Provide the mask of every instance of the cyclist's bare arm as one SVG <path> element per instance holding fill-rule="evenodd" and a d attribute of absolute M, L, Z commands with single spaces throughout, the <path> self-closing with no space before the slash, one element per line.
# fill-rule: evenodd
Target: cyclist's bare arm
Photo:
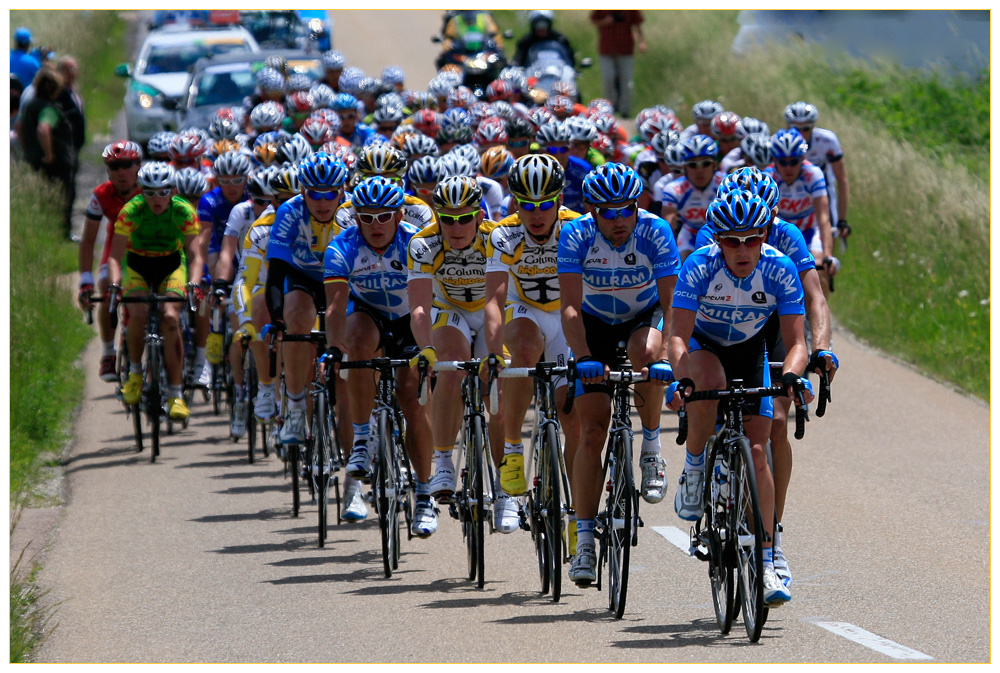
<path fill-rule="evenodd" d="M 830 341 L 830 314 L 828 304 L 822 289 L 818 272 L 814 269 L 810 269 L 800 274 L 804 291 L 806 312 L 812 332 L 813 350 L 828 350 Z"/>
<path fill-rule="evenodd" d="M 486 274 L 486 296 L 484 329 L 487 347 L 490 353 L 499 354 L 503 352 L 503 338 L 504 310 L 508 287 L 508 271 L 494 271 Z"/>
<path fill-rule="evenodd" d="M 814 199 L 813 203 L 816 215 L 819 233 L 821 235 L 824 257 L 833 257 L 833 242 L 829 206 L 829 196 L 821 196 Z M 830 274 L 835 275 L 837 269 L 830 267 Z M 821 263 L 825 260 L 816 260 Z"/>
<path fill-rule="evenodd" d="M 326 331 L 328 347 L 336 347 L 346 352 L 346 348 L 343 340 L 345 331 L 346 311 L 349 292 L 349 286 L 346 280 L 325 283 L 326 307 Z"/>
<path fill-rule="evenodd" d="M 834 161 L 830 163 L 836 180 L 836 187 L 838 203 L 838 215 L 839 219 L 846 220 L 849 200 L 849 187 L 848 176 L 845 164 L 843 158 Z"/>
<path fill-rule="evenodd" d="M 662 334 L 666 335 L 670 333 L 670 329 L 672 312 L 672 300 L 677 279 L 677 276 L 670 275 L 657 279 L 657 289 L 663 316 L 663 323 Z M 658 359 L 668 358 L 668 339 L 664 338 L 662 340 L 661 351 Z"/>
<path fill-rule="evenodd" d="M 672 316 L 669 334 L 667 341 L 667 354 L 677 380 L 691 377 L 689 362 L 688 344 L 692 336 L 697 315 L 693 310 L 677 308 L 672 310 Z M 679 394 L 675 393 L 674 397 L 667 401 L 668 407 L 676 411 L 681 407 Z"/>
<path fill-rule="evenodd" d="M 238 242 L 236 236 L 224 236 L 219 257 L 212 275 L 216 279 L 220 278 L 229 282 L 233 281 L 235 270 L 233 267 L 233 260 L 237 252 Z"/>
<path fill-rule="evenodd" d="M 122 263 L 126 250 L 128 239 L 124 234 L 115 233 L 113 238 L 111 251 L 108 262 L 108 274 L 110 284 L 120 286 L 122 281 Z"/>
<path fill-rule="evenodd" d="M 558 273 L 561 304 L 561 319 L 565 337 L 569 346 L 577 359 L 590 356 L 582 316 L 583 284 L 582 275 L 575 273 Z"/>
<path fill-rule="evenodd" d="M 660 216 L 667 221 L 668 221 L 676 236 L 679 229 L 679 214 L 677 209 L 671 205 L 662 206 Z"/>
<path fill-rule="evenodd" d="M 189 262 L 189 282 L 197 282 L 200 280 L 204 262 L 204 255 L 202 247 L 199 244 L 200 234 L 196 236 L 192 235 L 185 237 L 185 245 Z"/>
<path fill-rule="evenodd" d="M 415 340 L 420 349 L 432 345 L 430 311 L 433 298 L 433 281 L 428 278 L 419 278 L 408 281 L 408 293 L 411 310 L 410 325 Z"/>
<path fill-rule="evenodd" d="M 80 273 L 89 272 L 93 273 L 94 250 L 99 230 L 101 219 L 85 218 L 83 228 L 78 256 L 79 268 Z"/>

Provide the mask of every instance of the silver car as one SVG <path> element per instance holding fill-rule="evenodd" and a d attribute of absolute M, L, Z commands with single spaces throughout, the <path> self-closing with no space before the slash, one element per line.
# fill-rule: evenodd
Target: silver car
<path fill-rule="evenodd" d="M 192 28 L 186 25 L 169 25 L 149 33 L 139 53 L 134 69 L 127 64 L 119 65 L 115 71 L 117 75 L 130 78 L 125 94 L 124 105 L 129 139 L 145 144 L 157 131 L 176 130 L 174 109 L 178 99 L 185 93 L 191 67 L 204 56 L 237 53 L 255 53 L 260 51 L 259 45 L 248 30 L 239 25 L 198 28 Z"/>

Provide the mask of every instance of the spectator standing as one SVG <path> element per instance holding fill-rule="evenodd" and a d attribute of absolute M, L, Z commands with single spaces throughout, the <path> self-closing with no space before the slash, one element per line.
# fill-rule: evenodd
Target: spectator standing
<path fill-rule="evenodd" d="M 612 102 L 617 113 L 622 117 L 630 117 L 633 87 L 633 56 L 637 45 L 640 53 L 645 53 L 646 47 L 641 25 L 645 18 L 640 10 L 595 10 L 590 13 L 590 20 L 598 29 L 598 44 L 604 96 Z"/>
<path fill-rule="evenodd" d="M 76 178 L 79 168 L 79 154 L 85 142 L 86 128 L 83 101 L 75 85 L 78 72 L 78 65 L 75 59 L 71 56 L 66 55 L 59 58 L 57 62 L 57 70 L 62 77 L 64 85 L 58 96 L 57 101 L 72 131 L 72 141 L 74 152 L 74 158 L 71 174 L 67 183 L 66 208 L 65 216 L 67 232 L 71 231 L 71 221 L 72 209 L 76 195 Z"/>
<path fill-rule="evenodd" d="M 39 70 L 34 81 L 35 96 L 27 104 L 21 120 L 21 142 L 24 158 L 32 168 L 41 172 L 48 178 L 59 183 L 64 189 L 64 233 L 68 238 L 72 201 L 68 201 L 74 190 L 72 185 L 73 167 L 76 162 L 76 153 L 73 143 L 73 130 L 57 100 L 64 87 L 63 77 L 54 69 L 45 66 Z"/>
<path fill-rule="evenodd" d="M 32 83 L 42 64 L 38 54 L 30 51 L 32 38 L 30 31 L 22 26 L 15 31 L 15 48 L 10 51 L 10 72 L 20 80 L 22 87 L 26 87 Z"/>

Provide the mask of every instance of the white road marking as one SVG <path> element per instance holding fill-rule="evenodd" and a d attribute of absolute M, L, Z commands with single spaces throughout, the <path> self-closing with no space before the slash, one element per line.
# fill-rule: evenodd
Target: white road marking
<path fill-rule="evenodd" d="M 674 526 L 654 526 L 653 530 L 679 549 L 687 556 L 694 558 L 689 556 L 690 543 L 690 538 L 689 533 L 682 530 Z"/>
<path fill-rule="evenodd" d="M 859 644 L 896 659 L 917 660 L 932 660 L 933 657 L 877 635 L 849 623 L 839 622 L 813 621 L 813 623 L 833 633 Z"/>

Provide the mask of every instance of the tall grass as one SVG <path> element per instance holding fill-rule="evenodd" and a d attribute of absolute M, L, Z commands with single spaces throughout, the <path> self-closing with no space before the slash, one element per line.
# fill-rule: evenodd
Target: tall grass
<path fill-rule="evenodd" d="M 635 56 L 635 110 L 658 103 L 669 105 L 685 123 L 692 123 L 691 104 L 704 99 L 718 100 L 728 109 L 766 121 L 774 131 L 784 126 L 783 108 L 793 100 L 809 100 L 820 109 L 820 126 L 834 130 L 842 141 L 851 190 L 848 218 L 854 231 L 848 250 L 838 254 L 844 264 L 830 301 L 835 317 L 857 335 L 890 354 L 907 361 L 984 399 L 989 399 L 989 205 L 988 196 L 989 72 L 977 81 L 951 80 L 940 75 L 851 59 L 800 43 L 771 46 L 737 57 L 729 49 L 738 28 L 735 11 L 645 11 L 644 31 L 649 51 Z M 554 25 L 568 36 L 580 56 L 596 56 L 596 32 L 585 11 L 558 11 Z M 579 84 L 584 100 L 601 95 L 599 66 L 584 71 Z M 500 23 L 520 36 L 527 30 L 522 12 L 498 12 Z"/>
<path fill-rule="evenodd" d="M 75 269 L 76 245 L 64 243 L 59 224 L 59 199 L 53 186 L 23 165 L 15 164 L 11 176 L 11 212 L 12 231 L 10 257 L 11 309 L 11 360 L 10 383 L 12 395 L 10 450 L 11 493 L 27 490 L 40 471 L 38 457 L 42 452 L 58 450 L 67 438 L 67 422 L 74 407 L 80 400 L 84 375 L 73 364 L 93 332 L 82 321 L 69 290 L 58 282 L 58 276 Z"/>
<path fill-rule="evenodd" d="M 76 271 L 76 246 L 66 242 L 59 226 L 61 200 L 55 188 L 22 165 L 13 165 L 10 176 L 10 276 L 11 364 L 9 379 L 11 391 L 10 476 L 11 533 L 22 505 L 31 504 L 31 489 L 40 477 L 44 453 L 60 451 L 68 436 L 72 411 L 81 400 L 84 376 L 74 363 L 93 332 L 81 320 L 70 289 L 58 282 L 59 276 Z M 11 36 L 16 27 L 25 26 L 31 30 L 36 44 L 76 57 L 79 67 L 78 88 L 83 95 L 88 126 L 88 140 L 107 133 L 110 121 L 121 106 L 123 86 L 111 73 L 115 64 L 127 57 L 126 24 L 115 11 L 21 11 L 10 11 Z M 34 581 L 35 564 L 26 569 L 27 560 L 19 558 L 10 571 L 10 662 L 25 661 L 50 630 L 54 607 L 39 605 L 40 593 Z"/>

